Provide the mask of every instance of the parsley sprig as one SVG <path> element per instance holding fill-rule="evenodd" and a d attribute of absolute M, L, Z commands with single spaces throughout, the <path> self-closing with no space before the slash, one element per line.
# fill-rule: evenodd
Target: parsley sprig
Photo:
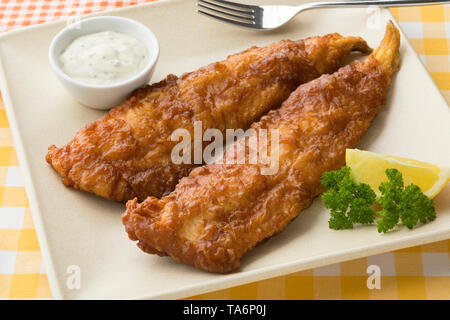
<path fill-rule="evenodd" d="M 381 195 L 379 198 L 368 184 L 354 182 L 351 176 L 351 169 L 345 165 L 340 170 L 327 172 L 322 175 L 321 183 L 329 190 L 322 195 L 322 199 L 326 207 L 330 209 L 329 228 L 337 230 L 348 229 L 352 229 L 355 224 L 373 224 L 376 220 L 378 232 L 385 233 L 394 228 L 400 222 L 410 229 L 414 228 L 419 222 L 423 224 L 435 219 L 436 215 L 434 207 L 433 201 L 423 194 L 419 187 L 413 184 L 404 187 L 402 175 L 397 169 L 386 169 L 385 173 L 388 179 L 379 186 Z M 374 209 L 377 203 L 381 206 L 381 210 Z"/>

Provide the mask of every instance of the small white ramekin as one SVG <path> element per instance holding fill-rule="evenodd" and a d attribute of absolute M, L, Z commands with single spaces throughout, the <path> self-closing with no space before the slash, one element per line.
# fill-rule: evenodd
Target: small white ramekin
<path fill-rule="evenodd" d="M 92 108 L 103 110 L 109 109 L 122 103 L 129 95 L 133 90 L 148 83 L 153 73 L 159 54 L 159 46 L 157 38 L 151 30 L 142 24 L 133 20 L 121 17 L 113 16 L 102 16 L 82 20 L 66 27 L 55 36 L 49 47 L 49 59 L 51 67 L 64 87 L 76 100 L 82 104 Z M 126 34 L 135 38 L 147 47 L 150 56 L 147 65 L 137 74 L 131 78 L 116 83 L 105 85 L 88 84 L 72 78 L 65 73 L 61 67 L 59 58 L 61 53 L 72 41 L 81 36 L 102 31 L 112 31 Z"/>

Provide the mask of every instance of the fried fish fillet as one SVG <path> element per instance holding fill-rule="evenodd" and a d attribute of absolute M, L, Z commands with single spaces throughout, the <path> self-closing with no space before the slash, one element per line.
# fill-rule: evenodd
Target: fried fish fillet
<path fill-rule="evenodd" d="M 247 128 L 269 110 L 276 108 L 301 84 L 316 78 L 322 74 L 332 72 L 339 68 L 342 60 L 350 51 L 371 51 L 365 41 L 358 37 L 344 37 L 336 33 L 296 41 L 283 41 L 263 47 L 254 47 L 180 77 L 170 75 L 164 80 L 136 91 L 133 96 L 120 106 L 113 109 L 102 118 L 86 126 L 65 147 L 50 146 L 46 159 L 61 176 L 65 185 L 96 194 L 110 200 L 125 201 L 136 197 L 141 200 L 151 195 L 159 197 L 173 190 L 180 179 L 188 174 L 197 164 L 174 164 L 171 160 L 171 150 L 179 142 L 169 139 L 175 129 L 188 129 L 193 140 L 194 121 L 201 121 L 203 131 L 213 127 L 225 133 L 226 129 Z"/>
<path fill-rule="evenodd" d="M 279 129 L 279 170 L 273 175 L 263 175 L 261 171 L 263 164 L 228 164 L 228 158 L 236 155 L 227 148 L 223 163 L 215 163 L 194 169 L 189 176 L 181 179 L 173 192 L 161 199 L 150 197 L 140 204 L 136 199 L 129 201 L 122 219 L 130 239 L 138 241 L 137 245 L 147 253 L 172 256 L 176 260 L 207 271 L 223 273 L 232 271 L 239 267 L 241 257 L 259 242 L 283 230 L 289 222 L 297 216 L 301 210 L 309 206 L 314 198 L 323 191 L 320 182 L 321 175 L 327 171 L 337 169 L 343 165 L 345 160 L 345 149 L 356 146 L 385 101 L 391 76 L 398 68 L 399 54 L 399 31 L 389 22 L 381 46 L 364 62 L 355 62 L 330 75 L 326 75 L 301 86 L 276 110 L 270 112 L 251 127 L 257 132 L 263 129 Z M 235 145 L 246 140 L 241 138 Z"/>

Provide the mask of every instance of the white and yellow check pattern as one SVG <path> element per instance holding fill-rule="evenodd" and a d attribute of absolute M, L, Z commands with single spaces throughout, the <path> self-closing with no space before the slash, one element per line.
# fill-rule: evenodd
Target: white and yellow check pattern
<path fill-rule="evenodd" d="M 450 240 L 439 242 L 318 268 L 193 297 L 193 299 L 450 299 Z M 41 255 L 14 145 L 4 107 L 0 104 L 0 299 L 35 298 L 48 298 L 52 297 Z M 446 99 L 450 103 L 450 6 L 420 7 L 391 9 Z M 81 14 L 110 8 L 136 4 L 143 1 L 48 1 L 2 1 L 0 3 L 0 32 L 76 14 Z M 379 265 L 382 274 L 380 290 L 368 290 L 366 283 L 368 275 L 366 271 L 369 265 Z"/>

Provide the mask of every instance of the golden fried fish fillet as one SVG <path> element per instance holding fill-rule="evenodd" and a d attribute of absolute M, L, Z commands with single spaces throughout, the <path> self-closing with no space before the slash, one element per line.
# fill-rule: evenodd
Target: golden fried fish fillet
<path fill-rule="evenodd" d="M 170 255 L 176 260 L 207 271 L 223 273 L 232 271 L 239 267 L 241 257 L 259 242 L 283 230 L 322 190 L 320 179 L 324 172 L 337 169 L 345 163 L 345 148 L 352 148 L 356 146 L 385 101 L 391 74 L 397 70 L 399 58 L 399 31 L 389 22 L 382 45 L 364 62 L 355 62 L 330 75 L 326 75 L 301 86 L 282 104 L 281 108 L 270 112 L 251 127 L 257 132 L 263 129 L 279 129 L 279 170 L 273 175 L 262 175 L 260 164 L 227 164 L 228 157 L 236 156 L 226 148 L 224 164 L 216 163 L 194 169 L 189 176 L 181 179 L 174 191 L 160 200 L 150 196 L 140 204 L 136 199 L 129 201 L 122 219 L 130 239 L 138 241 L 138 245 L 144 252 L 162 255 Z M 234 144 L 242 143 L 246 139 L 241 139 Z M 251 153 L 247 148 L 247 156 Z"/>
<path fill-rule="evenodd" d="M 102 118 L 86 126 L 65 147 L 50 146 L 46 159 L 61 176 L 65 185 L 93 193 L 114 201 L 125 201 L 136 197 L 142 201 L 149 195 L 160 197 L 173 190 L 179 179 L 187 175 L 197 164 L 176 165 L 171 160 L 171 150 L 179 141 L 171 141 L 170 137 L 173 131 L 180 128 L 187 129 L 193 138 L 194 121 L 202 121 L 202 129 L 215 128 L 221 130 L 241 128 L 246 129 L 268 111 L 279 106 L 297 86 L 339 68 L 343 57 L 355 50 L 366 52 L 371 50 L 360 37 L 343 37 L 337 33 L 296 41 L 283 41 L 259 48 L 254 47 L 220 61 L 179 77 L 170 74 L 165 80 L 138 90 L 122 105 L 113 109 Z"/>

